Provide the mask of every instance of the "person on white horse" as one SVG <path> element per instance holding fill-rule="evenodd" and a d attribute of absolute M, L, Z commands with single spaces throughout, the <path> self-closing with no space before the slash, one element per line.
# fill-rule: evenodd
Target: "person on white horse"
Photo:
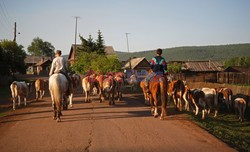
<path fill-rule="evenodd" d="M 71 94 L 70 93 L 71 80 L 67 73 L 68 71 L 67 60 L 61 56 L 61 50 L 57 50 L 55 53 L 55 56 L 57 56 L 53 59 L 50 71 L 49 76 L 53 75 L 55 73 L 60 73 L 62 74 L 67 78 L 68 82 L 69 85 L 68 85 L 67 96 Z"/>

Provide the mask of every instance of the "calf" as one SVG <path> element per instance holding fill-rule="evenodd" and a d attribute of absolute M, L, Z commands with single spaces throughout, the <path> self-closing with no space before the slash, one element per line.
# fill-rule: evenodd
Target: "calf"
<path fill-rule="evenodd" d="M 40 97 L 42 100 L 45 93 L 45 81 L 41 79 L 37 79 L 35 82 L 36 96 L 36 101 L 38 101 L 39 95 L 40 93 Z"/>
<path fill-rule="evenodd" d="M 27 101 L 28 91 L 29 90 L 27 84 L 24 82 L 20 82 L 14 81 L 10 86 L 11 91 L 12 95 L 13 103 L 13 110 L 15 110 L 15 104 L 18 97 L 18 106 L 20 106 L 21 102 L 21 98 L 25 99 L 24 100 L 24 104 L 25 106 L 27 105 Z"/>
<path fill-rule="evenodd" d="M 246 108 L 246 101 L 242 98 L 236 98 L 234 101 L 234 105 L 236 116 L 238 112 L 239 115 L 239 120 L 242 122 L 243 121 Z"/>

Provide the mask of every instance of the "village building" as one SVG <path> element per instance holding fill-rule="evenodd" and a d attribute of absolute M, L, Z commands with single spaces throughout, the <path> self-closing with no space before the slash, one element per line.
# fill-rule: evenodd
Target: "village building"
<path fill-rule="evenodd" d="M 50 57 L 42 56 L 35 56 L 30 55 L 26 56 L 26 57 L 24 61 L 27 68 L 26 71 L 27 74 L 31 74 L 42 75 L 46 76 L 49 70 L 50 66 L 52 62 Z"/>
<path fill-rule="evenodd" d="M 147 61 L 145 57 L 134 57 L 136 58 L 132 58 L 132 59 L 127 61 L 122 68 L 124 71 L 127 77 L 129 77 L 131 74 L 135 74 L 137 76 L 137 80 L 139 80 L 139 81 L 144 78 L 145 78 L 146 75 L 148 70 L 150 69 L 150 65 L 148 61 Z M 132 73 L 130 71 L 130 65 L 131 63 L 131 67 Z"/>

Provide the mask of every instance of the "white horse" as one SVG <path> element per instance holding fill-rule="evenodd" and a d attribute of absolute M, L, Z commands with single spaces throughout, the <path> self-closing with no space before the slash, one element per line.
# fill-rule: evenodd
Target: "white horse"
<path fill-rule="evenodd" d="M 58 123 L 59 122 L 61 121 L 60 116 L 62 116 L 61 109 L 61 105 L 63 102 L 63 108 L 66 109 L 67 109 L 67 99 L 66 94 L 68 87 L 68 81 L 66 77 L 62 74 L 60 73 L 56 73 L 51 76 L 50 75 L 49 82 L 49 88 L 51 96 L 52 101 L 52 105 L 54 108 L 54 121 L 56 118 Z"/>

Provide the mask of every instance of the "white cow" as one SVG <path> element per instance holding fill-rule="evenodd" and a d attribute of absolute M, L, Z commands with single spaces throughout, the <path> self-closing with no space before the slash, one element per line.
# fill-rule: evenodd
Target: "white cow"
<path fill-rule="evenodd" d="M 214 117 L 217 117 L 218 111 L 219 109 L 218 96 L 216 89 L 212 88 L 202 88 L 201 90 L 204 92 L 205 96 L 206 106 L 207 104 L 208 109 L 207 113 L 209 114 L 212 108 L 213 109 L 215 110 L 214 115 Z"/>
<path fill-rule="evenodd" d="M 15 104 L 17 100 L 18 97 L 18 106 L 20 106 L 21 102 L 21 98 L 25 99 L 24 100 L 24 104 L 25 106 L 27 105 L 27 101 L 28 91 L 29 90 L 27 84 L 24 82 L 20 82 L 14 81 L 10 86 L 11 91 L 12 95 L 13 103 L 13 110 L 15 110 Z"/>
<path fill-rule="evenodd" d="M 236 116 L 238 112 L 239 115 L 239 120 L 242 121 L 243 121 L 246 108 L 246 101 L 242 98 L 236 98 L 234 101 L 235 109 Z"/>

